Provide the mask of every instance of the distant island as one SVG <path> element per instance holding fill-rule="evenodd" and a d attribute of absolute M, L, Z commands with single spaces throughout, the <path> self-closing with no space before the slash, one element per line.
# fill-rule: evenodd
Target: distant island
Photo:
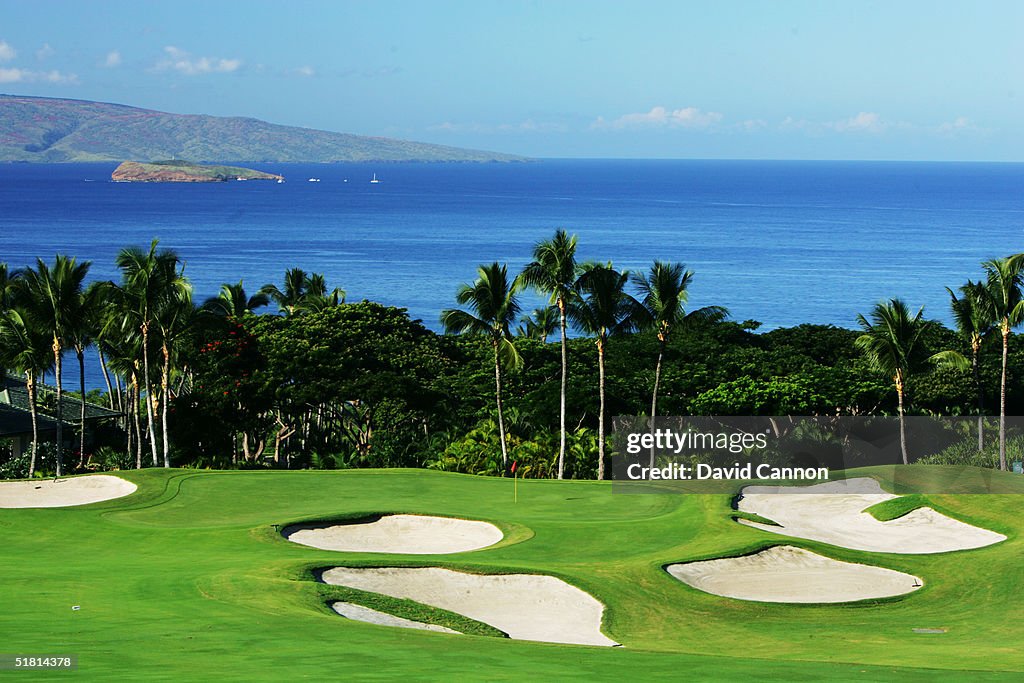
<path fill-rule="evenodd" d="M 182 160 L 169 160 L 147 163 L 127 161 L 120 164 L 111 175 L 112 180 L 120 182 L 219 182 L 243 180 L 266 180 L 283 181 L 283 176 L 240 167 L 200 164 Z"/>
<path fill-rule="evenodd" d="M 270 162 L 500 162 L 527 161 L 524 157 L 379 137 L 370 137 L 272 124 L 252 118 L 173 114 L 122 105 L 79 100 L 7 95 L 0 94 L 0 162 L 37 162 L 42 163 L 120 161 L 126 159 L 168 159 L 179 158 L 210 162 L 229 161 L 247 163 Z"/>

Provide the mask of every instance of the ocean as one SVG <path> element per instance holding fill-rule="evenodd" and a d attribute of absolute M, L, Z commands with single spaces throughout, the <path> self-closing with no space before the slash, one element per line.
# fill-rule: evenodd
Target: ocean
<path fill-rule="evenodd" d="M 592 160 L 547 160 L 515 164 L 247 164 L 288 178 L 285 184 L 262 181 L 197 184 L 137 184 L 108 182 L 115 164 L 0 165 L 0 259 L 15 269 L 61 252 L 92 261 L 92 278 L 117 279 L 114 256 L 126 244 L 146 245 L 154 238 L 182 255 L 198 301 L 216 294 L 221 283 L 243 280 L 250 294 L 267 282 L 281 283 L 284 270 L 293 266 L 325 274 L 330 287 L 343 287 L 350 301 L 369 299 L 404 308 L 437 331 L 439 311 L 453 305 L 457 285 L 474 278 L 477 264 L 499 260 L 515 271 L 530 260 L 531 247 L 560 227 L 578 235 L 580 260 L 612 261 L 619 268 L 643 270 L 655 259 L 683 262 L 694 271 L 691 305 L 726 305 L 736 320 L 756 319 L 768 329 L 808 322 L 854 327 L 856 316 L 887 297 L 902 297 L 913 307 L 924 305 L 928 317 L 950 322 L 946 290 L 981 276 L 980 261 L 1024 250 L 1024 164 L 858 162 Z"/>

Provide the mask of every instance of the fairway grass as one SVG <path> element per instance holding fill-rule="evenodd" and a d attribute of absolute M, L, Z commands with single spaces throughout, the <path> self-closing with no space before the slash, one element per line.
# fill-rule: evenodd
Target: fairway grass
<path fill-rule="evenodd" d="M 1024 477 L 993 472 L 1000 495 L 916 495 L 915 503 L 1007 536 L 1006 542 L 973 550 L 925 555 L 867 553 L 769 533 L 734 522 L 730 495 L 620 495 L 608 483 L 520 480 L 515 503 L 511 480 L 410 470 L 358 470 L 335 472 L 216 472 L 145 470 L 117 474 L 139 486 L 130 497 L 74 508 L 0 510 L 0 653 L 78 655 L 78 677 L 87 680 L 311 680 L 422 678 L 493 680 L 584 677 L 598 679 L 674 678 L 826 681 L 905 680 L 1021 680 L 1024 670 L 1017 619 L 1024 610 L 1024 573 L 1020 568 Z M 316 581 L 318 569 L 341 565 L 353 567 L 446 567 L 474 573 L 551 574 L 589 593 L 606 606 L 602 631 L 622 649 L 527 642 L 483 635 L 451 635 L 367 624 L 341 618 L 328 605 L 335 600 L 361 601 Z M 703 593 L 672 578 L 663 567 L 675 563 L 749 554 L 782 542 L 840 559 L 921 576 L 925 587 L 906 596 L 842 605 L 755 604 Z M 342 554 L 293 544 L 279 534 L 285 525 L 390 513 L 437 515 L 491 522 L 505 537 L 491 548 L 452 555 Z M 874 476 L 884 484 L 898 470 L 900 493 L 933 490 L 937 481 L 958 476 L 950 467 L 858 469 L 855 476 Z M 443 618 L 426 608 L 426 621 Z M 914 633 L 914 629 L 946 630 L 942 633 Z"/>

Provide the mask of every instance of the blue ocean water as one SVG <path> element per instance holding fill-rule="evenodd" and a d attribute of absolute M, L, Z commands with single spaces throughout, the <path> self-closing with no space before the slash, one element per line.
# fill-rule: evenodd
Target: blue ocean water
<path fill-rule="evenodd" d="M 243 279 L 250 292 L 268 282 L 279 282 L 289 266 L 324 273 L 330 286 L 344 287 L 350 301 L 365 298 L 403 307 L 436 330 L 439 311 L 452 305 L 457 284 L 473 279 L 477 264 L 499 260 L 516 270 L 529 260 L 532 245 L 561 227 L 579 236 L 579 257 L 614 262 L 619 268 L 644 269 L 655 259 L 682 261 L 695 271 L 691 305 L 727 305 L 736 320 L 757 319 L 768 328 L 810 322 L 854 327 L 856 314 L 889 297 L 901 296 L 914 306 L 926 305 L 926 316 L 948 321 L 948 297 L 943 288 L 980 276 L 980 261 L 1024 250 L 1024 164 L 846 162 L 547 160 L 522 164 L 428 164 L 334 165 L 252 164 L 260 169 L 285 174 L 287 183 L 133 184 L 108 182 L 115 164 L 0 165 L 0 259 L 17 268 L 62 251 L 93 262 L 93 277 L 117 279 L 113 256 L 125 244 L 147 245 L 154 236 L 183 255 L 199 301 L 216 293 L 221 283 Z M 372 172 L 382 181 L 371 185 Z"/>

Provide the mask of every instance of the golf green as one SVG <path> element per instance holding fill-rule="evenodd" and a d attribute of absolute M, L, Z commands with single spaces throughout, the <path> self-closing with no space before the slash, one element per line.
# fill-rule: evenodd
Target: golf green
<path fill-rule="evenodd" d="M 117 473 L 140 487 L 129 497 L 73 508 L 0 510 L 0 652 L 10 655 L 77 655 L 77 673 L 51 672 L 53 679 L 75 676 L 90 680 L 243 680 L 444 678 L 471 680 L 677 678 L 825 681 L 866 680 L 1021 680 L 1024 669 L 1017 618 L 1024 612 L 1024 574 L 1020 567 L 1024 477 L 994 473 L 1002 494 L 916 494 L 914 502 L 1007 536 L 1005 542 L 974 550 L 925 555 L 871 554 L 773 534 L 735 523 L 730 495 L 619 495 L 607 482 L 518 481 L 518 502 L 513 502 L 512 480 L 408 470 L 265 472 L 145 470 Z M 460 624 L 477 635 L 449 635 L 365 624 L 341 618 L 327 606 L 331 599 L 349 599 L 402 612 L 401 616 L 459 627 L 458 615 L 316 582 L 316 569 L 337 566 L 438 566 L 483 573 L 537 573 L 554 575 L 592 594 L 606 605 L 603 631 L 624 647 L 604 648 L 509 640 L 474 622 Z M 923 577 L 925 587 L 908 595 L 882 600 L 830 605 L 766 604 L 717 597 L 688 587 L 662 569 L 666 564 L 739 554 L 781 544 L 805 548 L 842 561 L 866 563 Z M 297 545 L 281 537 L 279 528 L 290 523 L 362 517 L 383 512 L 432 514 L 492 522 L 504 531 L 504 540 L 484 550 L 446 555 L 341 553 Z M 900 472 L 901 485 L 925 489 L 953 473 L 952 468 L 913 466 Z M 894 468 L 854 470 L 848 476 L 876 476 L 885 487 Z"/>

